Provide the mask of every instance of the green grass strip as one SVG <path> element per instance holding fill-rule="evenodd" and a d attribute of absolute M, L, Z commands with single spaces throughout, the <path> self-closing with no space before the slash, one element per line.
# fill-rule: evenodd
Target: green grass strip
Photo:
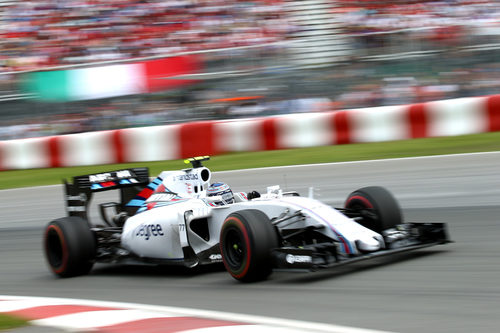
<path fill-rule="evenodd" d="M 399 141 L 357 144 L 340 145 L 258 152 L 234 153 L 214 156 L 204 164 L 213 171 L 217 171 L 252 168 L 291 165 L 381 159 L 436 155 L 494 151 L 500 151 L 500 132 L 492 132 L 479 134 L 449 137 L 427 138 Z M 150 168 L 150 174 L 154 176 L 164 170 L 176 170 L 186 167 L 181 160 L 170 161 L 130 163 L 117 165 L 106 165 L 43 169 L 17 170 L 0 172 L 0 189 L 57 184 L 65 178 L 69 179 L 74 176 L 113 170 L 130 167 L 146 166 Z"/>
<path fill-rule="evenodd" d="M 29 325 L 27 321 L 19 318 L 0 313 L 0 331 L 3 331 L 17 328 L 27 326 Z"/>

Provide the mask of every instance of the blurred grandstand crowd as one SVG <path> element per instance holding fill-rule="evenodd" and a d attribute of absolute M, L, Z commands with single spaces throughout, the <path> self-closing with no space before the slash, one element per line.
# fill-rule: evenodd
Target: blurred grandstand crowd
<path fill-rule="evenodd" d="M 76 64 L 95 61 L 125 59 L 164 54 L 260 44 L 285 40 L 290 32 L 296 29 L 286 17 L 284 9 L 284 0 L 253 0 L 249 1 L 203 0 L 35 0 L 26 1 L 4 0 L 0 19 L 0 33 L 1 43 L 0 58 L 2 71 L 26 70 L 66 64 Z M 376 32 L 389 32 L 400 29 L 423 28 L 420 34 L 430 41 L 451 45 L 461 38 L 479 37 L 488 29 L 500 29 L 500 7 L 497 1 L 474 0 L 422 1 L 330 1 L 339 5 L 330 11 L 342 23 L 346 34 L 365 34 L 368 46 L 380 47 L 381 38 L 371 37 Z"/>
<path fill-rule="evenodd" d="M 281 0 L 254 0 L 250 2 L 218 0 L 43 0 L 18 1 L 11 0 L 11 4 L 4 7 L 0 20 L 2 45 L 0 57 L 3 61 L 3 70 L 23 70 L 58 65 L 97 61 L 135 58 L 179 52 L 183 52 L 267 43 L 281 40 L 289 28 L 282 16 Z"/>
<path fill-rule="evenodd" d="M 124 127 L 171 123 L 186 120 L 328 110 L 421 102 L 440 99 L 500 93 L 500 63 L 498 59 L 500 44 L 500 5 L 498 1 L 474 0 L 413 1 L 395 0 L 317 0 L 332 5 L 327 12 L 340 28 L 341 34 L 349 39 L 350 56 L 319 70 L 288 68 L 285 75 L 261 71 L 253 77 L 241 77 L 204 82 L 193 91 L 180 92 L 175 99 L 146 96 L 93 102 L 44 108 L 40 106 L 22 117 L 12 117 L 0 112 L 0 139 L 4 139 Z M 295 0 L 31 0 L 0 0 L 0 92 L 5 95 L 14 91 L 18 72 L 113 60 L 117 61 L 185 52 L 220 49 L 276 43 L 280 45 L 278 52 L 271 53 L 271 64 L 286 66 L 287 44 L 302 27 L 287 14 L 288 5 Z M 268 62 L 258 58 L 262 53 L 233 52 L 227 62 L 239 64 L 249 62 L 264 68 Z M 248 88 L 259 90 L 258 97 L 238 103 L 221 101 L 222 97 L 253 93 Z M 25 101 L 12 108 L 29 107 L 33 102 Z M 42 113 L 48 108 L 62 110 L 48 115 Z"/>
<path fill-rule="evenodd" d="M 337 9 L 343 13 L 342 20 L 349 30 L 361 33 L 391 31 L 397 29 L 420 28 L 433 28 L 428 37 L 440 40 L 448 40 L 461 34 L 472 33 L 469 31 L 460 31 L 466 26 L 482 29 L 492 27 L 499 28 L 499 9 L 497 1 L 479 0 L 452 0 L 432 1 L 428 0 L 410 1 L 384 1 L 364 0 L 350 1 L 339 1 L 345 5 Z"/>

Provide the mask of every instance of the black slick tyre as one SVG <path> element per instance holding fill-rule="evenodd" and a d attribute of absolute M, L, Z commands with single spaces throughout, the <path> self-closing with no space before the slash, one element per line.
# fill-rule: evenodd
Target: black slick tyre
<path fill-rule="evenodd" d="M 385 188 L 377 186 L 371 186 L 359 189 L 351 193 L 346 200 L 345 204 L 345 208 L 360 214 L 362 217 L 361 221 L 358 221 L 360 224 L 374 231 L 379 233 L 387 229 L 392 228 L 399 224 L 403 223 L 402 213 L 398 203 L 391 193 Z"/>
<path fill-rule="evenodd" d="M 96 242 L 95 237 L 86 220 L 78 217 L 71 216 L 54 220 L 48 224 L 45 230 L 43 243 L 44 251 L 47 262 L 53 273 L 61 277 L 70 277 L 88 274 L 93 266 L 96 250 Z"/>
<path fill-rule="evenodd" d="M 221 229 L 220 240 L 220 247 L 224 265 L 233 278 L 243 282 L 253 282 L 266 279 L 271 274 L 273 265 L 271 253 L 272 249 L 278 247 L 278 237 L 276 231 L 267 216 L 262 211 L 249 209 L 232 213 L 226 218 Z"/>

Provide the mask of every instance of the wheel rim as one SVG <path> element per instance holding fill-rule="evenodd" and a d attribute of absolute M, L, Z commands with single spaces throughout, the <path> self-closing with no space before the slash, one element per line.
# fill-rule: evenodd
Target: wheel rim
<path fill-rule="evenodd" d="M 226 257 L 227 264 L 234 269 L 239 269 L 244 263 L 246 256 L 246 250 L 244 244 L 244 240 L 241 235 L 239 231 L 234 229 L 227 230 L 225 246 L 224 248 Z"/>
<path fill-rule="evenodd" d="M 380 218 L 375 210 L 374 210 L 373 206 L 371 207 L 367 207 L 366 203 L 362 201 L 358 200 L 356 200 L 352 202 L 345 208 L 347 208 L 351 209 L 360 213 L 364 215 L 362 220 L 363 221 L 357 222 L 364 226 L 374 231 L 377 227 L 377 222 Z M 367 212 L 371 212 L 368 215 Z M 365 210 L 364 214 L 363 213 Z"/>

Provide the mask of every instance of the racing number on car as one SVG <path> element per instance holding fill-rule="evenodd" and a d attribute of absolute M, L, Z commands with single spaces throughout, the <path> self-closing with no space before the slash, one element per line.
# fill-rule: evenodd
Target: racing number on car
<path fill-rule="evenodd" d="M 179 223 L 178 228 L 179 226 L 179 231 L 180 243 L 182 247 L 186 247 L 190 245 L 189 244 L 187 238 L 186 226 L 185 223 Z"/>

